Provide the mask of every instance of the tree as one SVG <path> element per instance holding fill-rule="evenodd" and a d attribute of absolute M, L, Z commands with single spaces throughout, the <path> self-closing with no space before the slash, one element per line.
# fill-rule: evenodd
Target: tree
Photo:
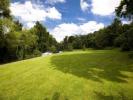
<path fill-rule="evenodd" d="M 0 19 L 0 45 L 1 43 L 0 48 L 0 54 L 1 62 L 5 62 L 7 59 L 7 61 L 10 60 L 10 61 L 14 59 L 16 59 L 16 52 L 15 52 L 17 44 L 17 38 L 15 34 L 14 33 L 15 28 L 14 27 L 14 23 L 10 20 L 6 18 L 2 18 L 4 19 Z"/>
<path fill-rule="evenodd" d="M 22 31 L 20 36 L 19 37 L 19 43 L 18 50 L 18 54 L 19 58 L 18 56 L 19 59 L 31 58 L 31 57 L 35 55 L 33 54 L 37 52 L 34 51 L 37 51 L 37 38 L 35 34 L 34 33 L 33 34 L 31 30 L 24 30 L 26 31 Z M 30 36 L 30 40 L 29 38 Z"/>
<path fill-rule="evenodd" d="M 68 36 L 68 43 L 73 43 L 75 39 L 75 37 L 74 36 L 70 36 L 69 38 Z"/>
<path fill-rule="evenodd" d="M 48 39 L 48 46 L 50 47 L 54 45 L 56 47 L 57 46 L 57 42 L 55 38 L 53 38 L 53 36 L 49 34 Z"/>
<path fill-rule="evenodd" d="M 68 49 L 68 36 L 65 36 L 65 37 L 62 44 L 63 44 L 63 49 L 66 50 Z"/>
<path fill-rule="evenodd" d="M 95 31 L 93 34 L 91 33 L 86 36 L 87 40 L 87 41 L 85 45 L 87 48 L 92 48 L 96 47 L 95 44 Z"/>
<path fill-rule="evenodd" d="M 113 45 L 112 35 L 109 29 L 105 28 L 104 29 L 100 29 L 102 30 L 96 32 L 95 35 L 95 41 L 96 47 L 101 49 L 106 47 L 109 46 L 109 47 Z"/>
<path fill-rule="evenodd" d="M 41 52 L 45 52 L 49 50 L 49 48 L 52 48 L 50 47 L 55 46 L 56 48 L 57 42 L 55 38 L 53 38 L 53 36 L 48 33 L 50 32 L 47 32 L 47 30 L 41 23 L 37 21 L 35 26 L 32 28 L 32 32 L 37 36 L 37 49 Z"/>
<path fill-rule="evenodd" d="M 119 6 L 117 7 L 116 11 L 116 15 L 120 17 L 128 18 L 128 19 L 133 21 L 133 0 L 121 0 L 121 2 Z"/>
<path fill-rule="evenodd" d="M 1 0 L 0 3 L 0 17 L 5 17 L 9 18 L 10 16 L 9 4 L 10 4 L 9 0 Z"/>
<path fill-rule="evenodd" d="M 131 28 L 131 29 L 122 34 L 123 36 L 123 40 L 122 38 L 123 41 L 121 43 L 121 48 L 124 52 L 125 51 L 133 50 L 133 33 L 132 35 L 133 31 L 133 28 Z"/>
<path fill-rule="evenodd" d="M 1 18 L 0 19 L 0 63 L 6 62 L 14 60 L 18 60 L 30 58 L 38 56 L 42 55 L 41 54 L 41 52 L 45 52 L 45 51 L 49 50 L 50 46 L 54 53 L 57 49 L 57 41 L 49 33 L 46 29 L 40 22 L 36 22 L 36 25 L 32 28 L 28 30 L 27 29 L 23 30 L 22 29 L 23 26 L 22 25 L 19 21 L 14 21 L 10 18 L 10 14 L 8 11 L 8 6 L 9 8 L 8 1 L 9 0 L 4 0 L 0 2 L 0 17 L 3 17 Z"/>
<path fill-rule="evenodd" d="M 73 48 L 76 49 L 82 49 L 83 45 L 82 46 L 82 41 L 81 36 L 75 36 L 75 41 L 73 43 Z"/>
<path fill-rule="evenodd" d="M 49 34 L 46 29 L 47 28 L 43 27 L 42 23 L 41 25 L 40 22 L 36 22 L 36 25 L 34 27 L 35 34 L 37 35 L 38 39 L 37 38 L 38 47 L 39 51 L 44 52 L 48 50 L 48 44 Z"/>
<path fill-rule="evenodd" d="M 73 49 L 73 45 L 70 43 L 69 42 L 67 50 L 70 51 L 74 50 Z"/>
<path fill-rule="evenodd" d="M 133 42 L 133 28 L 132 30 L 133 26 L 132 24 L 133 24 L 132 22 L 129 26 L 128 28 L 128 24 L 126 28 L 124 27 L 126 26 L 122 26 L 125 28 L 123 31 L 122 35 L 121 35 L 117 38 L 115 42 L 117 44 L 115 45 L 121 46 L 121 49 L 125 51 L 129 50 L 133 50 L 133 44 L 132 46 Z M 116 15 L 119 17 L 123 17 L 128 19 L 132 21 L 133 21 L 133 0 L 121 0 L 121 2 L 119 6 L 117 7 L 116 11 Z M 130 25 L 132 28 L 129 29 Z"/>
<path fill-rule="evenodd" d="M 57 48 L 53 45 L 52 45 L 49 50 L 54 53 L 58 52 L 57 51 Z"/>
<path fill-rule="evenodd" d="M 82 49 L 83 49 L 84 52 L 86 50 L 86 46 L 84 44 Z"/>
<path fill-rule="evenodd" d="M 14 21 L 15 25 L 15 30 L 18 31 L 22 31 L 22 29 L 23 25 L 17 20 L 18 21 Z"/>

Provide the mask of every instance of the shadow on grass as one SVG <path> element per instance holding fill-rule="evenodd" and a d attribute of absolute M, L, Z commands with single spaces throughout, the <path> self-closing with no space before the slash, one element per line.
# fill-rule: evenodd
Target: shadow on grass
<path fill-rule="evenodd" d="M 57 92 L 54 92 L 52 95 L 51 99 L 46 97 L 44 100 L 69 100 L 67 97 L 62 95 L 61 97 L 61 93 Z"/>
<path fill-rule="evenodd" d="M 97 97 L 98 100 L 133 100 L 133 98 L 132 97 L 128 97 L 126 96 L 121 92 L 120 92 L 116 95 L 110 95 L 112 94 L 108 95 L 104 94 L 106 93 L 94 92 L 96 96 L 94 97 Z"/>
<path fill-rule="evenodd" d="M 98 52 L 86 53 L 74 54 L 58 55 L 58 56 L 56 55 L 51 58 L 51 63 L 52 63 L 54 68 L 61 71 L 65 73 L 69 73 L 74 75 L 80 77 L 95 81 L 102 82 L 102 79 L 109 80 L 109 81 L 122 82 L 127 82 L 127 80 L 128 76 L 125 74 L 123 74 L 123 71 L 129 72 L 133 72 L 133 60 L 129 59 L 127 55 L 128 54 L 126 54 L 119 52 L 120 53 L 114 52 L 110 52 L 106 51 L 108 52 Z"/>

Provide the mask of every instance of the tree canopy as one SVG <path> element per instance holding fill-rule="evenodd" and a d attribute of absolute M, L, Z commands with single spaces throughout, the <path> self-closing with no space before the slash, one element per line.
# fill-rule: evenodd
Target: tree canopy
<path fill-rule="evenodd" d="M 116 15 L 120 17 L 128 18 L 128 19 L 133 21 L 133 0 L 121 0 L 121 2 L 119 6 L 117 7 L 116 11 Z"/>
<path fill-rule="evenodd" d="M 1 0 L 0 3 L 0 17 L 10 17 L 10 12 L 9 7 L 10 3 L 9 0 Z"/>

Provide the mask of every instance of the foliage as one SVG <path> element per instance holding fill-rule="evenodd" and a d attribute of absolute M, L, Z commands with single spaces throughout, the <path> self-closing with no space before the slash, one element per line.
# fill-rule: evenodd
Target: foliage
<path fill-rule="evenodd" d="M 62 49 L 64 50 L 68 50 L 68 47 L 70 43 L 72 46 L 72 48 L 77 49 L 83 49 L 84 47 L 89 48 L 101 49 L 108 48 L 119 47 L 124 51 L 128 51 L 133 50 L 133 39 L 132 41 L 133 37 L 132 35 L 133 31 L 133 23 L 129 24 L 122 25 L 121 21 L 117 18 L 115 18 L 111 25 L 108 26 L 93 33 L 89 33 L 88 35 L 83 35 L 75 36 L 65 37 L 63 41 L 60 45 L 64 46 L 63 47 Z"/>
<path fill-rule="evenodd" d="M 70 51 L 74 50 L 73 49 L 73 47 L 71 43 L 69 43 L 68 46 L 67 50 Z"/>
<path fill-rule="evenodd" d="M 83 49 L 84 52 L 86 50 L 86 46 L 84 44 L 82 49 Z"/>
<path fill-rule="evenodd" d="M 10 16 L 9 3 L 10 3 L 9 0 L 0 0 L 0 19 L 1 17 L 5 17 L 9 18 Z"/>
<path fill-rule="evenodd" d="M 13 21 L 10 15 L 9 4 L 9 0 L 1 0 L 0 3 L 0 63 L 7 62 L 15 60 L 27 59 L 28 58 L 39 56 L 42 54 L 40 53 L 47 51 L 49 47 L 54 46 L 56 46 L 56 40 L 48 33 L 46 29 L 40 22 L 36 22 L 36 24 L 33 28 L 29 29 L 27 29 L 23 30 L 23 28 L 22 24 L 18 21 Z"/>
<path fill-rule="evenodd" d="M 37 42 L 37 49 L 38 47 L 39 51 L 44 52 L 49 50 L 49 46 L 50 48 L 53 44 L 55 46 L 57 42 L 56 41 L 49 33 L 49 31 L 48 33 L 46 29 L 40 22 L 36 22 L 36 24 L 33 28 L 32 30 L 34 30 L 35 35 L 38 37 Z"/>
<path fill-rule="evenodd" d="M 133 0 L 121 0 L 121 2 L 119 6 L 117 7 L 116 11 L 116 15 L 120 17 L 128 18 L 128 19 L 133 21 Z"/>
<path fill-rule="evenodd" d="M 17 58 L 16 53 L 16 49 L 18 45 L 18 38 L 15 33 L 14 31 L 15 29 L 14 25 L 15 26 L 13 22 L 11 20 L 7 19 L 3 19 L 1 20 L 0 21 L 0 31 L 1 29 L 0 34 L 0 45 L 1 43 L 0 48 L 0 52 L 1 50 L 0 55 L 0 60 L 1 58 L 0 63 L 1 61 L 4 62 L 7 60 L 8 62 L 8 60 L 12 60 Z"/>
<path fill-rule="evenodd" d="M 124 38 L 122 42 L 122 50 L 127 50 L 125 51 L 129 50 L 133 50 L 133 28 L 132 28 L 123 34 L 124 36 Z"/>
<path fill-rule="evenodd" d="M 54 45 L 49 48 L 49 49 L 52 53 L 56 53 L 57 51 L 57 49 Z"/>

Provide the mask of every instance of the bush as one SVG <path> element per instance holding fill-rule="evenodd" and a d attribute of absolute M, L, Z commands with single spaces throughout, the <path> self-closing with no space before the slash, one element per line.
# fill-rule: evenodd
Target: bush
<path fill-rule="evenodd" d="M 52 53 L 56 53 L 57 51 L 56 47 L 54 45 L 49 48 L 49 49 Z"/>
<path fill-rule="evenodd" d="M 34 57 L 36 57 L 41 56 L 41 52 L 40 51 L 36 49 L 36 51 L 35 49 L 33 53 Z"/>
<path fill-rule="evenodd" d="M 69 43 L 68 46 L 67 50 L 70 51 L 74 50 L 73 49 L 73 47 L 71 43 Z"/>
<path fill-rule="evenodd" d="M 32 53 L 26 53 L 24 58 L 20 58 L 19 60 L 26 59 L 28 59 L 41 56 L 41 52 L 39 50 L 35 49 Z"/>
<path fill-rule="evenodd" d="M 83 49 L 84 52 L 86 50 L 86 46 L 84 44 L 82 49 Z"/>
<path fill-rule="evenodd" d="M 104 50 L 110 50 L 114 49 L 114 47 L 105 47 Z"/>
<path fill-rule="evenodd" d="M 129 51 L 130 49 L 128 45 L 128 43 L 123 43 L 121 46 L 121 50 L 124 51 Z"/>
<path fill-rule="evenodd" d="M 133 58 L 133 52 L 130 52 L 128 55 L 129 58 Z"/>

